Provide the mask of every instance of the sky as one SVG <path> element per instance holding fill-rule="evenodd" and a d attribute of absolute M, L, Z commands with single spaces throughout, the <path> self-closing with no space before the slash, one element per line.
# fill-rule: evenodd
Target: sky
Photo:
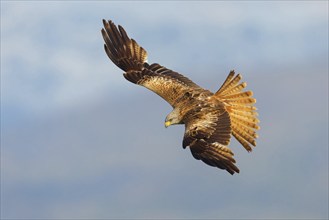
<path fill-rule="evenodd" d="M 136 218 L 237 219 L 245 218 L 260 219 L 290 218 L 328 219 L 328 1 L 138 1 L 1 1 L 1 218 L 44 219 L 98 219 Z M 189 150 L 181 148 L 184 126 L 164 127 L 164 119 L 171 110 L 171 106 L 155 94 L 124 79 L 121 71 L 106 56 L 101 35 L 102 19 L 110 19 L 124 27 L 129 35 L 148 51 L 150 63 L 157 62 L 188 77 L 200 86 L 215 92 L 232 69 L 241 74 L 256 98 L 261 127 L 256 148 L 249 154 L 233 138 L 230 147 L 234 153 L 240 173 L 232 176 L 225 171 L 211 167 L 193 158 Z"/>

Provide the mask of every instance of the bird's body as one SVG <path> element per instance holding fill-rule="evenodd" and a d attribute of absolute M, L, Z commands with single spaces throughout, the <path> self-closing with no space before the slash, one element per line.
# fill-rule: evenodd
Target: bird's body
<path fill-rule="evenodd" d="M 253 105 L 256 101 L 252 96 L 252 91 L 241 91 L 246 87 L 246 83 L 240 83 L 241 75 L 236 75 L 232 70 L 219 90 L 215 93 L 202 88 L 187 78 L 180 74 L 164 67 L 156 63 L 149 65 L 147 62 L 147 52 L 132 39 L 129 38 L 124 29 L 120 26 L 116 27 L 112 21 L 108 21 L 103 20 L 104 26 L 102 33 L 105 43 L 105 50 L 109 58 L 120 68 L 125 71 L 124 76 L 130 82 L 146 87 L 160 96 L 164 99 L 173 107 L 173 111 L 166 117 L 165 126 L 167 127 L 174 124 L 185 124 L 185 132 L 183 140 L 183 148 L 190 147 L 193 157 L 202 161 L 209 165 L 224 169 L 233 174 L 240 171 L 234 164 L 233 153 L 227 146 L 230 142 L 231 134 L 244 146 L 246 150 L 251 151 L 252 149 L 250 145 L 257 146 L 255 141 L 257 135 L 255 130 L 259 129 L 256 109 Z"/>

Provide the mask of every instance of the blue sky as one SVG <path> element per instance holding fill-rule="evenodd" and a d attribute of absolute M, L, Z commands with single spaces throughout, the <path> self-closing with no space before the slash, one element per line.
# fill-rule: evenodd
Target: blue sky
<path fill-rule="evenodd" d="M 249 2 L 207 1 L 156 2 L 56 1 L 1 1 L 1 218 L 226 218 L 328 218 L 328 1 L 305 1 L 277 2 L 253 1 Z M 242 74 L 250 89 L 254 91 L 261 120 L 258 145 L 252 153 L 248 153 L 234 140 L 230 145 L 242 173 L 232 176 L 221 170 L 210 167 L 194 159 L 188 150 L 183 150 L 181 146 L 184 126 L 175 126 L 164 129 L 164 119 L 172 109 L 166 102 L 154 94 L 125 80 L 122 76 L 122 71 L 111 63 L 103 50 L 103 40 L 100 33 L 103 18 L 112 20 L 126 28 L 129 35 L 148 51 L 150 63 L 156 62 L 185 75 L 201 86 L 212 91 L 217 90 L 231 69 Z"/>

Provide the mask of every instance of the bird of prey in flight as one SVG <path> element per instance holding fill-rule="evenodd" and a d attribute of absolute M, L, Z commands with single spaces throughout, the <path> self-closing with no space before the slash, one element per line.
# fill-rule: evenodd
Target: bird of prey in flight
<path fill-rule="evenodd" d="M 231 71 L 220 88 L 214 93 L 202 88 L 186 77 L 157 63 L 149 64 L 147 61 L 147 54 L 146 50 L 139 46 L 135 40 L 129 37 L 123 27 L 117 26 L 110 20 L 109 21 L 103 20 L 104 27 L 101 32 L 105 42 L 104 46 L 106 54 L 114 64 L 124 71 L 123 76 L 129 81 L 135 84 L 143 86 L 156 93 L 169 103 L 174 109 L 168 114 L 165 120 L 165 127 L 176 124 L 185 124 L 185 131 L 182 144 L 184 149 L 189 147 L 194 158 L 214 167 L 226 170 L 231 174 L 240 173 L 235 163 L 232 150 L 228 147 L 232 134 L 236 139 L 249 153 L 252 149 L 252 146 L 256 146 L 257 130 L 259 129 L 256 109 L 254 106 L 255 100 L 251 91 L 244 91 L 247 84 L 241 81 L 241 75 Z"/>

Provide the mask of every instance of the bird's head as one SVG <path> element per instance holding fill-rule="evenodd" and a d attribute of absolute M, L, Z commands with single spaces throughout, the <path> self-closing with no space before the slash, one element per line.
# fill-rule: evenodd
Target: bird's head
<path fill-rule="evenodd" d="M 171 125 L 177 124 L 181 124 L 182 123 L 181 120 L 182 118 L 180 112 L 178 108 L 175 108 L 173 111 L 168 114 L 165 120 L 165 126 L 166 128 L 170 126 Z"/>

